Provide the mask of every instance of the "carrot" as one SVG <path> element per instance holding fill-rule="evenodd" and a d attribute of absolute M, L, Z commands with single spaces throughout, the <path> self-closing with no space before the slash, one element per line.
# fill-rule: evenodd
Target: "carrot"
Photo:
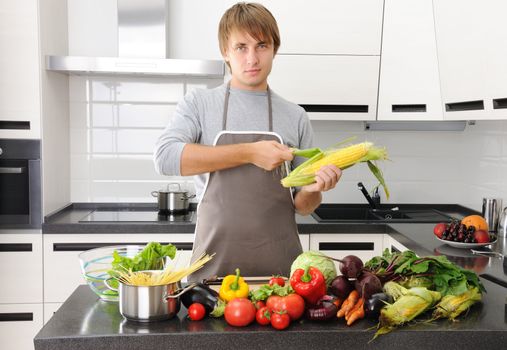
<path fill-rule="evenodd" d="M 360 319 L 364 318 L 365 314 L 364 307 L 364 299 L 362 298 L 357 302 L 358 306 L 354 308 L 353 312 L 351 312 L 348 316 L 347 322 L 347 326 L 349 326 L 358 319 Z"/>
<path fill-rule="evenodd" d="M 349 320 L 348 319 L 353 312 L 360 306 L 361 300 L 363 298 L 359 298 L 356 303 L 352 306 L 346 314 L 345 316 L 345 320 Z"/>
<path fill-rule="evenodd" d="M 338 298 L 334 300 L 333 303 L 337 308 L 338 309 L 340 309 L 340 307 L 343 301 L 341 298 Z"/>
<path fill-rule="evenodd" d="M 357 302 L 357 301 L 359 297 L 359 293 L 355 290 L 353 290 L 349 295 L 345 301 L 344 301 L 340 310 L 338 311 L 337 316 L 338 318 L 343 317 L 352 309 Z"/>

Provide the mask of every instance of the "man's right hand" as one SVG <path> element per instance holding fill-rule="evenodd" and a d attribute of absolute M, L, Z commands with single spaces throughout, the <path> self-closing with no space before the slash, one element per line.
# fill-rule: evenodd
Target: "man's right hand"
<path fill-rule="evenodd" d="M 291 150 L 285 145 L 279 143 L 275 141 L 260 141 L 253 143 L 249 144 L 251 153 L 250 162 L 255 165 L 265 170 L 270 171 L 275 169 L 281 165 L 285 161 L 291 161 L 294 157 Z"/>

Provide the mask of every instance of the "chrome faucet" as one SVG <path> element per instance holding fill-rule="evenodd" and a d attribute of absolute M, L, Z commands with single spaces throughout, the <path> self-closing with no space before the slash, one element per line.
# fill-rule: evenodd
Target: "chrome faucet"
<path fill-rule="evenodd" d="M 373 193 L 373 199 L 370 195 L 366 189 L 362 182 L 358 182 L 358 189 L 360 190 L 367 200 L 369 204 L 372 209 L 377 209 L 380 204 L 380 196 L 378 190 L 378 185 L 375 189 Z"/>

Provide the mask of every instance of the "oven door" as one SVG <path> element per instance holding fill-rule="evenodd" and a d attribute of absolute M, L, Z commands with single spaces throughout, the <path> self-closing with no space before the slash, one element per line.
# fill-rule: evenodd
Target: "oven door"
<path fill-rule="evenodd" d="M 40 160 L 12 159 L 0 160 L 0 228 L 41 228 L 41 197 L 40 174 Z"/>

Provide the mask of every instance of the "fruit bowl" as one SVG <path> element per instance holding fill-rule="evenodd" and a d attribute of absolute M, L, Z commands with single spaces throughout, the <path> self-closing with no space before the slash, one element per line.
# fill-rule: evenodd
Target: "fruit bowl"
<path fill-rule="evenodd" d="M 439 238 L 435 236 L 436 239 L 441 242 L 455 248 L 468 249 L 481 247 L 489 245 L 496 243 L 497 239 L 496 240 L 496 236 L 493 241 L 482 243 L 470 243 L 460 242 L 445 240 Z"/>
<path fill-rule="evenodd" d="M 110 301 L 118 301 L 118 292 L 112 290 L 107 287 L 104 282 L 111 277 L 108 272 L 111 268 L 111 264 L 113 260 L 113 253 L 115 250 L 122 256 L 133 258 L 135 256 L 145 248 L 145 246 L 131 245 L 124 245 L 122 246 L 106 246 L 85 251 L 79 254 L 81 269 L 83 276 L 92 290 L 103 300 Z"/>

